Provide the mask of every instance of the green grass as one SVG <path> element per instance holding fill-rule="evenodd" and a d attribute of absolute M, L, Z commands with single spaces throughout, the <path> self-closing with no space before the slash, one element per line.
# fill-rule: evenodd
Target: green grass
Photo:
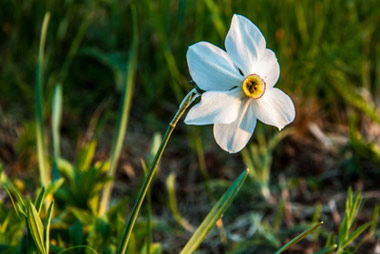
<path fill-rule="evenodd" d="M 0 3 L 0 185 L 0 253 L 66 253 L 116 253 L 144 176 L 141 161 L 146 161 L 148 169 L 154 155 L 148 155 L 156 133 L 163 133 L 183 98 L 192 88 L 186 61 L 187 48 L 198 41 L 208 41 L 224 49 L 224 39 L 234 13 L 242 14 L 254 22 L 264 34 L 268 47 L 275 52 L 281 66 L 281 74 L 277 86 L 291 96 L 296 105 L 297 117 L 291 128 L 279 133 L 274 128 L 258 124 L 253 139 L 242 154 L 230 156 L 215 145 L 211 127 L 186 126 L 180 121 L 164 155 L 150 193 L 148 215 L 143 208 L 129 242 L 127 253 L 179 253 L 192 236 L 178 222 L 185 222 L 197 228 L 218 200 L 245 168 L 249 166 L 250 172 L 234 201 L 217 223 L 219 230 L 210 230 L 198 253 L 273 253 L 316 222 L 323 220 L 324 224 L 313 234 L 292 247 L 294 251 L 307 247 L 319 253 L 370 253 L 374 247 L 374 236 L 380 235 L 377 220 L 379 197 L 377 180 L 380 176 L 380 2 L 376 0 L 324 0 L 320 1 L 232 0 L 87 1 L 5 0 Z M 105 198 L 102 210 L 99 203 L 106 185 L 115 187 L 110 199 Z M 45 13 L 50 13 L 50 20 L 43 27 Z M 354 195 L 348 185 L 362 191 Z M 132 18 L 132 8 L 136 8 L 136 20 Z"/>

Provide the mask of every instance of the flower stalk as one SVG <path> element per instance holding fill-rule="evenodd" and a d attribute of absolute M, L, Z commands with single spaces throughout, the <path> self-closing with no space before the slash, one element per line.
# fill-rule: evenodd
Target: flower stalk
<path fill-rule="evenodd" d="M 170 123 L 166 132 L 163 138 L 144 181 L 137 198 L 131 214 L 119 247 L 118 254 L 125 254 L 131 234 L 137 218 L 139 212 L 145 197 L 151 185 L 154 176 L 157 170 L 157 167 L 171 135 L 179 120 L 185 111 L 191 104 L 199 95 L 195 88 L 185 96 L 185 97 L 181 103 L 178 110 Z"/>

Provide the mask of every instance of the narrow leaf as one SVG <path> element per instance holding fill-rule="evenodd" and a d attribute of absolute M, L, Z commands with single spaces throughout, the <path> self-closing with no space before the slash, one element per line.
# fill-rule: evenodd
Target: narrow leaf
<path fill-rule="evenodd" d="M 368 222 L 364 224 L 358 228 L 352 233 L 351 233 L 349 237 L 343 244 L 343 248 L 347 246 L 349 244 L 354 240 L 370 226 L 372 225 L 372 222 Z"/>
<path fill-rule="evenodd" d="M 181 252 L 181 254 L 189 254 L 195 251 L 206 237 L 209 233 L 216 223 L 231 204 L 233 200 L 239 191 L 244 182 L 246 178 L 248 173 L 248 168 L 237 178 L 215 205 L 203 221 L 191 238 L 187 243 Z"/>
<path fill-rule="evenodd" d="M 43 236 L 44 228 L 38 213 L 32 202 L 29 202 L 28 216 L 27 221 L 32 237 L 37 247 L 41 253 L 47 253 L 44 244 L 44 238 Z"/>
<path fill-rule="evenodd" d="M 276 252 L 274 253 L 277 254 L 281 253 L 294 245 L 316 230 L 323 224 L 323 221 L 321 221 L 321 222 L 313 226 L 302 233 L 296 237 L 294 238 L 285 245 L 280 249 Z"/>
<path fill-rule="evenodd" d="M 19 219 L 23 219 L 22 218 L 19 212 L 20 208 L 18 205 L 18 204 L 15 203 L 12 195 L 11 192 L 10 188 L 8 186 L 4 185 L 3 187 L 4 187 L 8 194 L 8 196 L 9 196 L 13 206 L 15 210 L 16 214 L 19 218 Z"/>
<path fill-rule="evenodd" d="M 46 150 L 43 113 L 43 80 L 44 58 L 44 54 L 46 38 L 47 29 L 50 18 L 50 13 L 46 13 L 44 17 L 41 33 L 39 49 L 38 64 L 37 62 L 36 75 L 35 100 L 35 112 L 36 130 L 37 152 L 38 156 L 39 170 L 41 182 L 42 186 L 47 186 L 50 181 L 50 175 L 48 170 Z"/>
<path fill-rule="evenodd" d="M 45 188 L 42 186 L 39 190 L 35 200 L 34 205 L 36 209 L 38 212 L 39 214 L 42 206 L 42 205 L 45 195 L 46 191 L 45 193 Z"/>
<path fill-rule="evenodd" d="M 62 254 L 68 252 L 68 253 L 72 253 L 71 251 L 75 249 L 79 249 L 81 248 L 86 249 L 92 252 L 93 253 L 97 254 L 96 250 L 95 250 L 89 246 L 85 245 L 79 245 L 71 247 L 70 247 L 59 252 L 56 254 Z"/>
<path fill-rule="evenodd" d="M 53 200 L 50 205 L 48 209 L 47 218 L 45 229 L 45 239 L 46 253 L 49 253 L 50 241 L 50 226 L 52 214 L 53 210 L 54 200 Z"/>
<path fill-rule="evenodd" d="M 138 35 L 137 26 L 137 21 L 136 12 L 134 8 L 132 8 L 133 39 L 130 51 L 130 56 L 126 76 L 126 80 L 125 84 L 123 88 L 123 92 L 121 100 L 119 113 L 117 121 L 115 133 L 113 138 L 111 154 L 110 161 L 110 165 L 108 173 L 109 176 L 114 177 L 118 160 L 120 155 L 127 126 L 132 102 L 134 87 L 135 82 L 134 81 L 136 72 L 137 62 Z M 99 212 L 99 215 L 102 215 L 106 211 L 113 186 L 113 180 L 105 188 L 101 201 Z"/>
<path fill-rule="evenodd" d="M 62 90 L 61 85 L 57 84 L 54 88 L 52 104 L 52 131 L 53 149 L 54 153 L 53 172 L 52 171 L 53 180 L 55 180 L 59 178 L 58 166 L 58 161 L 60 154 L 60 141 L 59 128 L 61 120 L 62 108 Z"/>
<path fill-rule="evenodd" d="M 175 175 L 172 171 L 172 173 L 170 173 L 166 181 L 166 185 L 168 193 L 169 205 L 169 207 L 174 217 L 174 218 L 177 222 L 179 224 L 185 229 L 190 232 L 194 231 L 193 230 L 193 226 L 184 218 L 183 218 L 178 210 L 177 206 L 177 202 L 175 194 Z"/>
<path fill-rule="evenodd" d="M 326 254 L 334 250 L 337 246 L 335 243 L 334 245 L 330 246 L 319 251 L 313 254 Z"/>

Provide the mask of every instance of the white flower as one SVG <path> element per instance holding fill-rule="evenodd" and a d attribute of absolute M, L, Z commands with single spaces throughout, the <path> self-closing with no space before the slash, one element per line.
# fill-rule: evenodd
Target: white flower
<path fill-rule="evenodd" d="M 187 52 L 187 60 L 191 76 L 200 89 L 205 91 L 201 97 L 201 101 L 189 110 L 184 123 L 194 125 L 201 125 L 214 124 L 214 136 L 219 146 L 230 153 L 238 152 L 247 144 L 253 133 L 257 123 L 257 119 L 268 125 L 276 126 L 280 130 L 295 119 L 295 109 L 291 98 L 279 89 L 274 87 L 279 77 L 280 71 L 278 62 L 274 52 L 266 48 L 266 41 L 259 29 L 248 19 L 240 15 L 233 15 L 231 26 L 225 40 L 226 51 L 207 42 L 200 42 L 190 46 Z"/>

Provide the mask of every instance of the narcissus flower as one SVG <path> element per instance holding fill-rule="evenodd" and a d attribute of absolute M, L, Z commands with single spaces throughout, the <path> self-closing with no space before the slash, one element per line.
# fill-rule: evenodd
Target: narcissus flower
<path fill-rule="evenodd" d="M 200 89 L 204 90 L 199 103 L 191 108 L 186 117 L 185 124 L 200 125 L 214 124 L 214 137 L 221 148 L 231 153 L 237 152 L 244 148 L 255 130 L 257 119 L 266 124 L 275 126 L 280 130 L 285 126 L 293 121 L 295 117 L 295 109 L 291 98 L 282 91 L 274 86 L 279 77 L 280 71 L 277 59 L 273 51 L 266 48 L 266 42 L 260 30 L 248 19 L 240 15 L 233 15 L 231 26 L 225 40 L 225 51 L 214 45 L 207 42 L 200 42 L 190 46 L 187 52 L 187 60 L 191 76 Z"/>

